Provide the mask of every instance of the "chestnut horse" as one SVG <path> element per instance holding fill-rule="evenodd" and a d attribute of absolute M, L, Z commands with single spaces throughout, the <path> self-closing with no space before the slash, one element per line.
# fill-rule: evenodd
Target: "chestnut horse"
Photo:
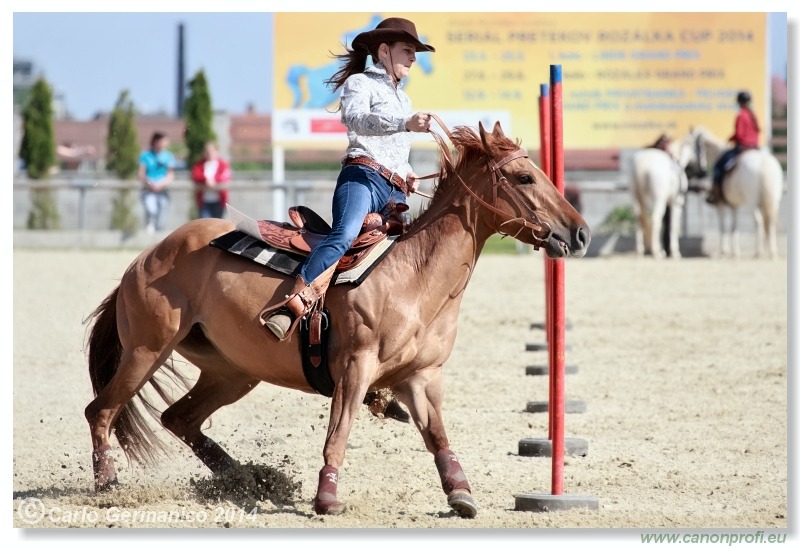
<path fill-rule="evenodd" d="M 491 131 L 459 127 L 450 135 L 459 157 L 454 166 L 449 149 L 442 146 L 442 166 L 429 207 L 415 220 L 390 253 L 360 286 L 332 286 L 325 297 L 332 325 L 329 341 L 329 366 L 335 386 L 314 509 L 317 514 L 339 514 L 345 507 L 336 497 L 338 477 L 351 427 L 367 392 L 388 389 L 407 407 L 438 469 L 449 506 L 462 516 L 474 517 L 477 511 L 467 479 L 448 443 L 441 410 L 443 391 L 442 369 L 454 345 L 458 313 L 464 291 L 486 240 L 496 232 L 511 234 L 524 243 L 542 247 L 551 258 L 584 256 L 591 236 L 587 224 L 516 142 L 505 136 L 498 122 Z M 112 428 L 128 459 L 146 463 L 158 453 L 160 444 L 133 400 L 149 381 L 169 405 L 159 418 L 163 426 L 184 442 L 214 474 L 238 464 L 221 446 L 202 433 L 201 426 L 215 411 L 242 398 L 261 381 L 313 393 L 303 374 L 297 336 L 281 343 L 267 336 L 257 317 L 265 304 L 280 301 L 293 286 L 293 280 L 208 245 L 211 240 L 234 229 L 229 220 L 201 219 L 187 223 L 139 255 L 127 269 L 118 286 L 92 314 L 93 325 L 89 334 L 89 370 L 96 398 L 85 409 L 93 446 L 93 470 L 96 490 L 101 491 L 118 482 L 109 441 Z M 174 403 L 154 377 L 156 372 L 176 374 L 164 367 L 175 350 L 201 371 L 196 384 Z M 145 402 L 152 414 L 157 412 L 149 402 Z"/>

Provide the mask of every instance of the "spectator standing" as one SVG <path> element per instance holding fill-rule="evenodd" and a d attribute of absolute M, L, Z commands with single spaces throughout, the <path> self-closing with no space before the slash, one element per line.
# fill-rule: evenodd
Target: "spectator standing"
<path fill-rule="evenodd" d="M 141 153 L 139 160 L 139 167 L 138 176 L 143 185 L 141 197 L 145 215 L 145 221 L 147 232 L 151 234 L 164 229 L 164 217 L 169 205 L 169 195 L 167 186 L 174 181 L 174 171 L 175 159 L 173 154 L 167 150 L 169 139 L 164 133 L 156 131 L 152 135 L 149 149 Z"/>
<path fill-rule="evenodd" d="M 231 179 L 231 172 L 230 165 L 220 155 L 215 142 L 209 142 L 205 145 L 203 158 L 197 161 L 192 168 L 192 178 L 195 184 L 198 212 L 199 218 L 223 218 L 228 198 L 228 185 Z"/>

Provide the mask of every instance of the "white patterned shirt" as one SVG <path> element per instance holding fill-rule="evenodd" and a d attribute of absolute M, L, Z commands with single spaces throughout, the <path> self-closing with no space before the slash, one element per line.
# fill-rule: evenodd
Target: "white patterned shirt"
<path fill-rule="evenodd" d="M 379 62 L 361 72 L 347 78 L 342 88 L 341 103 L 341 120 L 348 130 L 349 145 L 345 157 L 368 156 L 397 174 L 404 180 L 411 169 L 409 158 L 412 134 L 405 129 L 406 122 L 412 117 L 411 102 L 407 94 L 400 89 L 402 83 L 395 88 L 388 73 Z"/>

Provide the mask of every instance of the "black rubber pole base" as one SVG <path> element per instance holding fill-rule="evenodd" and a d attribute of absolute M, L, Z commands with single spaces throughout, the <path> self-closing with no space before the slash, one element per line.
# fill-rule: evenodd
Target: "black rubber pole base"
<path fill-rule="evenodd" d="M 536 376 L 543 375 L 549 375 L 549 365 L 535 365 L 531 366 L 526 366 L 526 375 L 532 375 Z M 579 369 L 578 370 L 578 365 L 572 364 L 566 364 L 565 367 L 565 374 L 577 374 Z"/>
<path fill-rule="evenodd" d="M 519 441 L 518 450 L 520 456 L 535 457 L 552 457 L 552 444 L 549 439 L 535 438 L 524 438 Z M 572 456 L 588 456 L 588 441 L 580 438 L 565 438 L 564 442 L 565 446 L 565 455 Z"/>
<path fill-rule="evenodd" d="M 534 322 L 530 324 L 530 329 L 534 330 L 538 329 L 539 330 L 546 330 L 546 323 L 544 322 Z M 565 329 L 567 330 L 571 330 L 572 328 L 572 323 L 568 320 L 565 324 Z"/>
<path fill-rule="evenodd" d="M 548 346 L 547 342 L 533 342 L 531 343 L 526 343 L 525 350 L 528 351 L 548 351 Z M 567 342 L 565 345 L 565 351 L 568 351 L 572 349 L 571 345 Z"/>
<path fill-rule="evenodd" d="M 582 414 L 586 412 L 587 406 L 585 401 L 581 400 L 565 400 L 565 414 Z M 535 413 L 549 412 L 549 403 L 545 401 L 529 401 L 526 406 L 526 412 Z"/>
<path fill-rule="evenodd" d="M 540 512 L 546 512 L 561 511 L 575 509 L 579 509 L 599 510 L 599 502 L 597 497 L 581 495 L 563 495 L 540 494 L 522 493 L 515 495 L 515 511 Z"/>

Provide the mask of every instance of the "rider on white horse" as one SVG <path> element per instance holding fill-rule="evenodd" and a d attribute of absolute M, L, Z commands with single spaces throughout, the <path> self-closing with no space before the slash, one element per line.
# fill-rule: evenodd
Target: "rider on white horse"
<path fill-rule="evenodd" d="M 734 147 L 724 152 L 715 163 L 713 171 L 713 184 L 706 201 L 710 204 L 717 204 L 720 200 L 724 201 L 722 190 L 722 184 L 725 173 L 732 168 L 735 158 L 745 150 L 758 148 L 758 138 L 760 129 L 755 115 L 750 108 L 751 96 L 747 91 L 742 91 L 737 94 L 737 101 L 740 107 L 735 123 L 735 131 L 728 141 L 734 142 Z"/>

